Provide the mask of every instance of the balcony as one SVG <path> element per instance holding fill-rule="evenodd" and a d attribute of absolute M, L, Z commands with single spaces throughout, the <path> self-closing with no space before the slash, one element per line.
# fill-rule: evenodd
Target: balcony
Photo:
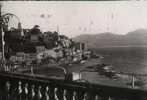
<path fill-rule="evenodd" d="M 45 77 L 38 76 L 34 76 L 27 74 L 20 74 L 12 72 L 0 72 L 0 100 L 147 100 L 147 91 L 139 89 L 125 88 L 109 86 L 101 85 L 97 84 L 93 84 L 85 82 L 79 82 L 57 79 L 53 79 Z"/>

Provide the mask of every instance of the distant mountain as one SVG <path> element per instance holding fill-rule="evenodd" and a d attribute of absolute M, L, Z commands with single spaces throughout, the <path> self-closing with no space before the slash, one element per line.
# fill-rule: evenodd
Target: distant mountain
<path fill-rule="evenodd" d="M 89 34 L 85 35 L 81 35 L 74 38 L 72 39 L 79 42 L 81 42 L 85 43 L 89 46 L 87 47 L 93 48 L 97 47 L 118 46 L 130 46 L 143 45 L 147 45 L 147 29 L 139 29 L 128 33 L 125 35 L 118 35 L 111 33 L 103 33 L 92 35 Z"/>

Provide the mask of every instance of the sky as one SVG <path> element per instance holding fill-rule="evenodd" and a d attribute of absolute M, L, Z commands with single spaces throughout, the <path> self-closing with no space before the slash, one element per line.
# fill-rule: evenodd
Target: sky
<path fill-rule="evenodd" d="M 20 21 L 22 24 L 23 28 L 32 28 L 35 24 L 39 25 L 41 30 L 44 31 L 55 31 L 59 30 L 60 34 L 63 34 L 68 36 L 71 37 L 77 36 L 83 34 L 95 34 L 107 32 L 110 32 L 114 34 L 126 34 L 131 31 L 142 28 L 147 29 L 147 1 L 63 1 L 11 1 L 3 1 L 2 3 L 1 1 L 2 7 L 2 14 L 9 13 L 15 14 L 15 15 L 19 17 Z M 17 21 L 14 17 L 10 22 L 14 24 L 14 27 L 17 22 Z"/>

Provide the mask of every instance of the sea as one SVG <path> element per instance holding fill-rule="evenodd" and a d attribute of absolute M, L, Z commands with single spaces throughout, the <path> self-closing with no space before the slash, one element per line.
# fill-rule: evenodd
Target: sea
<path fill-rule="evenodd" d="M 102 62 L 106 64 L 108 64 L 112 66 L 116 71 L 126 72 L 130 72 L 140 74 L 147 74 L 147 46 L 117 46 L 113 47 L 103 47 L 95 49 L 94 50 L 98 55 L 103 56 Z"/>
<path fill-rule="evenodd" d="M 112 47 L 101 47 L 94 49 L 93 49 L 96 54 L 102 57 L 101 62 L 108 65 L 112 66 L 113 69 L 117 72 L 131 73 L 140 74 L 147 74 L 147 46 L 114 46 Z M 127 84 L 131 84 L 132 80 L 132 78 L 133 77 L 129 76 L 122 75 L 121 78 L 115 80 L 105 77 L 98 75 L 98 73 L 94 72 L 88 72 L 83 75 L 85 79 L 93 83 L 104 84 L 109 85 L 129 87 L 128 86 Z M 147 83 L 147 76 L 136 76 L 137 78 L 137 80 L 139 80 L 141 84 Z"/>

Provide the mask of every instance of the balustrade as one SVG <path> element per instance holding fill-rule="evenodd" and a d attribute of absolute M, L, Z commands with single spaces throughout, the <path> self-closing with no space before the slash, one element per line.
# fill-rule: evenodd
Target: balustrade
<path fill-rule="evenodd" d="M 0 72 L 0 100 L 147 100 L 147 91 L 143 90 L 129 88 L 125 88 L 108 86 L 99 85 L 83 83 L 79 82 L 73 82 L 62 80 L 53 79 L 49 79 L 44 77 L 40 77 L 36 76 L 36 77 L 25 75 L 13 73 L 4 72 Z"/>

